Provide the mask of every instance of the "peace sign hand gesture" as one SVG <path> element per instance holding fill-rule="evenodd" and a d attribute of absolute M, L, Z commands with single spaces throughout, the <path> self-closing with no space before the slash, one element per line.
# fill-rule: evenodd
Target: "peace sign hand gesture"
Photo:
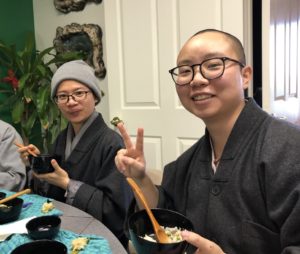
<path fill-rule="evenodd" d="M 144 130 L 142 128 L 138 128 L 137 133 L 136 144 L 133 144 L 130 137 L 125 128 L 123 123 L 119 123 L 117 126 L 120 132 L 125 144 L 125 149 L 119 150 L 115 158 L 115 162 L 118 169 L 123 175 L 127 177 L 131 177 L 137 180 L 144 178 L 145 174 L 145 168 L 146 164 L 144 156 L 143 145 L 143 134 Z"/>

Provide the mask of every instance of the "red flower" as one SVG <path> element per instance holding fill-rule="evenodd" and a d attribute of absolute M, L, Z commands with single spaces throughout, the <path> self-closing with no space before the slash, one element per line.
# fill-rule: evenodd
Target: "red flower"
<path fill-rule="evenodd" d="M 8 76 L 3 78 L 1 81 L 7 83 L 11 84 L 14 90 L 16 90 L 17 89 L 19 85 L 19 81 L 15 76 L 14 71 L 11 69 L 10 68 L 7 72 L 7 74 Z"/>

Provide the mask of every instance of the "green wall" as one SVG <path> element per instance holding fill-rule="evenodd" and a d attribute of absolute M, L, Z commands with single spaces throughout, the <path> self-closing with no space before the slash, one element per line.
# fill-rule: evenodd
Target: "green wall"
<path fill-rule="evenodd" d="M 26 36 L 29 32 L 34 33 L 34 28 L 33 5 L 32 0 L 0 0 L 0 40 L 7 44 L 15 44 L 19 50 L 23 48 Z M 0 118 L 5 121 L 11 122 L 11 118 L 7 112 L 1 112 Z M 6 69 L 5 71 L 1 65 L 0 67 L 0 79 L 6 76 Z M 5 99 L 5 95 L 0 93 L 0 105 Z M 0 83 L 0 91 L 3 86 L 9 85 L 7 84 Z"/>
<path fill-rule="evenodd" d="M 16 44 L 18 48 L 22 47 L 24 43 L 24 38 L 28 32 L 34 32 L 33 6 L 32 0 L 0 0 L 0 39 L 7 43 Z"/>

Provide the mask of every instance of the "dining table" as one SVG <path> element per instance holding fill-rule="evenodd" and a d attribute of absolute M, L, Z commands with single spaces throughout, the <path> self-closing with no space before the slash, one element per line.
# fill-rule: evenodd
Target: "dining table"
<path fill-rule="evenodd" d="M 87 213 L 75 207 L 59 201 L 40 196 L 36 194 L 26 194 L 19 197 L 24 200 L 22 211 L 18 219 L 12 222 L 3 224 L 0 225 L 0 254 L 9 254 L 13 249 L 22 244 L 27 242 L 32 241 L 27 234 L 25 226 L 27 221 L 34 217 L 46 215 L 52 215 L 59 216 L 61 219 L 60 233 L 54 239 L 62 242 L 67 245 L 70 251 L 72 240 L 79 237 L 86 237 L 90 239 L 86 249 L 84 251 L 80 251 L 80 254 L 103 254 L 127 254 L 126 250 L 118 239 L 103 223 Z M 50 202 L 53 204 L 53 209 L 45 214 L 42 208 L 44 204 Z M 9 195 L 13 194 L 13 192 L 1 190 Z M 7 231 L 10 233 L 6 235 Z M 2 240 L 1 237 L 5 237 Z"/>
<path fill-rule="evenodd" d="M 127 254 L 127 252 L 123 246 L 113 233 L 101 222 L 89 214 L 77 208 L 62 202 L 57 201 L 53 200 L 55 207 L 63 212 L 63 215 L 60 216 L 62 221 L 61 228 L 80 234 L 93 234 L 101 236 L 106 239 L 109 243 L 113 254 Z"/>

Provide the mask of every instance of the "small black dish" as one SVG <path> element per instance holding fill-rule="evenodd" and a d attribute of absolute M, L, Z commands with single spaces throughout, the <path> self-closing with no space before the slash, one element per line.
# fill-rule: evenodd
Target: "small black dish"
<path fill-rule="evenodd" d="M 54 168 L 52 167 L 51 160 L 54 159 L 60 164 L 61 160 L 61 157 L 56 155 L 45 154 L 41 154 L 37 156 L 29 156 L 30 167 L 35 173 L 40 174 L 50 173 L 54 171 Z"/>
<path fill-rule="evenodd" d="M 145 234 L 149 235 L 153 233 L 153 227 L 148 215 L 145 210 L 140 210 L 129 217 L 128 221 L 128 225 L 130 238 L 135 249 L 139 254 L 183 254 L 189 245 L 186 241 L 182 241 L 173 243 L 166 243 L 166 244 L 154 242 L 144 239 Z M 161 226 L 168 227 L 177 227 L 181 229 L 185 229 L 191 231 L 193 230 L 193 226 L 190 220 L 183 215 L 177 212 L 165 209 L 151 209 L 155 217 Z"/>
<path fill-rule="evenodd" d="M 60 229 L 61 221 L 61 219 L 57 216 L 51 215 L 47 215 L 49 216 L 42 216 L 34 218 L 27 222 L 26 227 L 29 237 L 35 240 L 42 239 L 51 239 L 55 237 L 58 233 Z"/>
<path fill-rule="evenodd" d="M 62 243 L 57 241 L 51 240 L 37 240 L 35 241 L 26 243 L 19 246 L 12 251 L 11 254 L 54 254 L 52 253 L 59 254 L 67 254 L 67 247 Z"/>
<path fill-rule="evenodd" d="M 0 207 L 0 224 L 3 224 L 14 221 L 18 219 L 21 213 L 23 204 L 23 199 L 19 198 L 15 198 L 11 200 L 4 203 L 3 205 L 7 206 L 5 207 Z"/>
<path fill-rule="evenodd" d="M 6 193 L 4 192 L 0 192 L 0 200 L 6 197 Z"/>

